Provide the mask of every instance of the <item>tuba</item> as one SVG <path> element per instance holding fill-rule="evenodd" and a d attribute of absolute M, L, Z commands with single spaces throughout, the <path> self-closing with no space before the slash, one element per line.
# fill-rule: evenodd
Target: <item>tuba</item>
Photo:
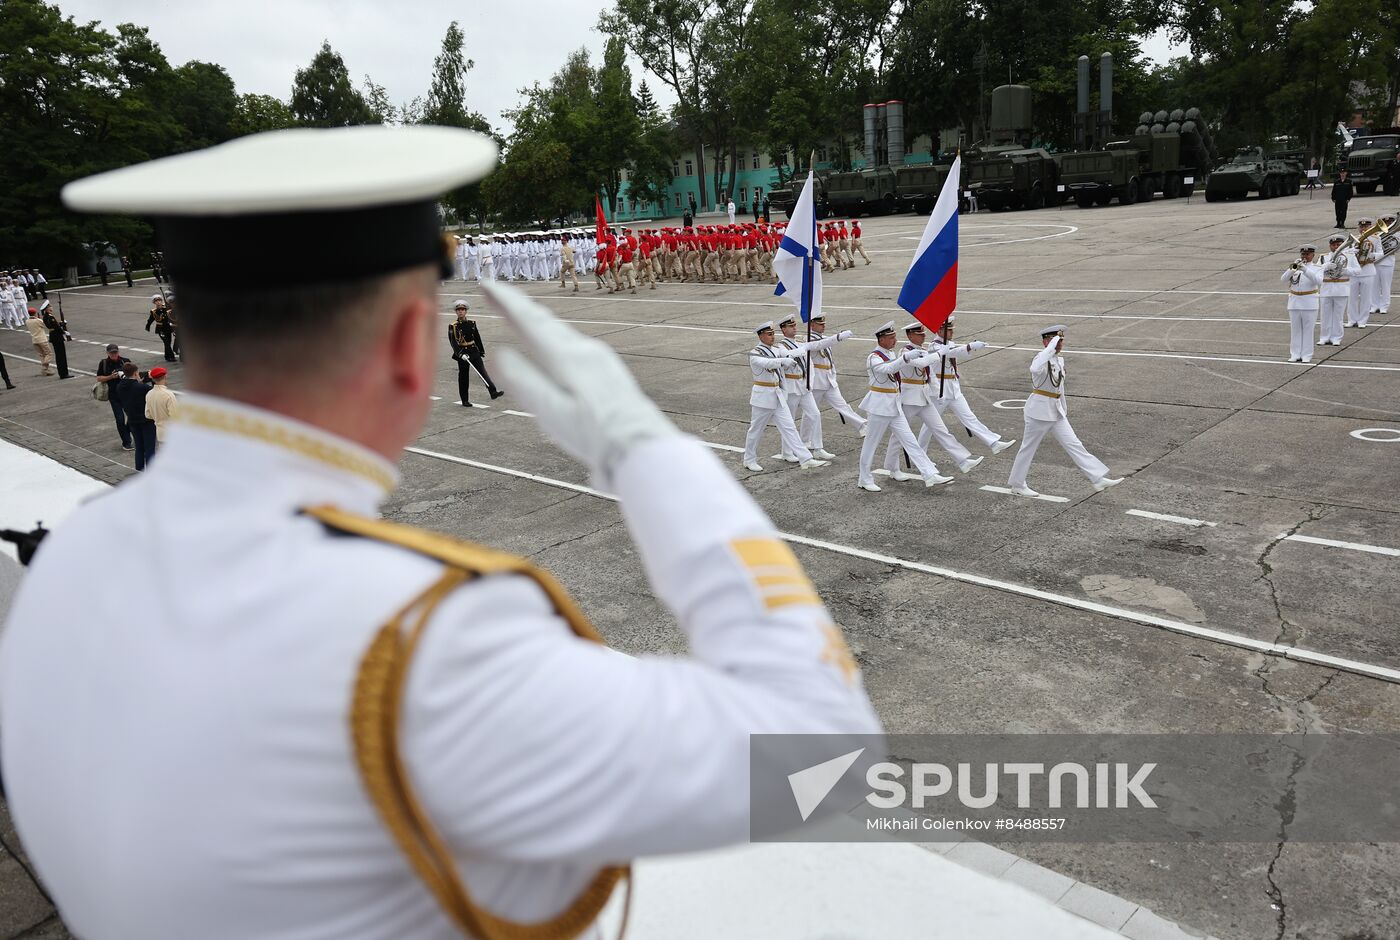
<path fill-rule="evenodd" d="M 1347 267 L 1344 249 L 1340 248 L 1333 252 L 1324 270 L 1324 276 L 1329 279 L 1336 280 L 1344 276 Z"/>
<path fill-rule="evenodd" d="M 1378 235 L 1385 237 L 1389 232 L 1389 226 L 1385 224 L 1384 220 L 1379 220 L 1362 231 L 1356 239 L 1358 262 L 1362 264 L 1372 264 L 1376 259 L 1372 257 L 1369 242 L 1372 237 Z"/>

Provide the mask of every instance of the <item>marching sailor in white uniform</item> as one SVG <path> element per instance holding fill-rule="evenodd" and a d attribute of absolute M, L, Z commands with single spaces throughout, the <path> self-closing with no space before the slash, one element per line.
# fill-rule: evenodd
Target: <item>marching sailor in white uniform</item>
<path fill-rule="evenodd" d="M 932 345 L 938 359 L 937 364 L 930 369 L 930 386 L 940 413 L 946 418 L 950 411 L 969 433 L 988 447 L 995 456 L 1013 445 L 1017 439 L 1002 439 L 976 417 L 961 390 L 960 383 L 959 361 L 986 347 L 986 343 L 982 341 L 954 344 L 953 339 L 955 315 L 950 314 Z M 926 448 L 932 437 L 932 432 L 927 425 L 919 431 L 918 440 L 921 447 Z"/>
<path fill-rule="evenodd" d="M 901 351 L 895 349 L 897 338 L 893 321 L 889 321 L 876 331 L 877 346 L 867 357 L 868 390 L 860 405 L 867 416 L 866 432 L 861 451 L 857 484 L 862 490 L 879 493 L 880 487 L 875 484 L 872 468 L 875 455 L 887 431 L 891 434 L 892 444 L 905 450 L 926 486 L 952 483 L 953 477 L 941 475 L 933 462 L 918 445 L 900 404 L 901 371 L 905 365 L 924 357 L 924 352 L 912 348 Z"/>
<path fill-rule="evenodd" d="M 1400 240 L 1396 234 L 1397 214 L 1393 212 L 1381 215 L 1381 219 L 1388 227 L 1388 232 L 1379 237 L 1381 252 L 1376 263 L 1376 281 L 1373 302 L 1374 312 L 1380 315 L 1387 315 L 1389 309 L 1397 252 L 1400 248 Z"/>
<path fill-rule="evenodd" d="M 1066 326 L 1056 325 L 1042 330 L 1040 334 L 1044 348 L 1034 358 L 1030 367 L 1033 389 L 1024 406 L 1025 426 L 1022 443 L 1014 461 L 1008 484 L 1016 495 L 1034 497 L 1040 495 L 1027 485 L 1027 475 L 1036 452 L 1046 434 L 1052 434 L 1080 470 L 1089 478 L 1096 492 L 1100 492 L 1121 482 L 1123 478 L 1110 478 L 1108 467 L 1086 449 L 1075 433 L 1067 417 L 1067 398 L 1064 361 L 1061 355 Z"/>
<path fill-rule="evenodd" d="M 796 360 L 796 371 L 785 370 L 783 374 L 783 388 L 789 411 L 795 422 L 801 414 L 803 432 L 799 435 L 813 455 L 824 460 L 831 460 L 836 456 L 824 449 L 820 431 L 821 417 L 814 390 L 808 387 L 811 354 L 815 352 L 829 354 L 830 347 L 855 335 L 848 329 L 830 337 L 820 336 L 815 340 L 804 342 L 796 341 L 797 316 L 791 313 L 777 324 L 783 335 L 776 340 L 775 347 Z M 799 462 L 795 454 L 785 451 L 774 458 L 792 462 Z M 816 427 L 815 440 L 806 432 Z M 815 375 L 810 381 L 815 386 Z"/>
<path fill-rule="evenodd" d="M 817 405 L 829 405 L 844 421 L 863 434 L 866 420 L 858 414 L 845 399 L 840 389 L 834 359 L 829 348 L 812 351 L 810 358 L 811 368 L 811 391 Z M 824 438 L 821 415 L 819 410 L 815 417 L 805 412 L 802 417 L 801 430 L 802 438 L 816 456 L 827 460 L 834 456 L 824 449 Z M 810 321 L 813 333 L 823 339 L 826 326 L 824 315 L 814 315 Z"/>
<path fill-rule="evenodd" d="M 822 600 L 771 522 L 704 444 L 682 433 L 641 391 L 616 354 L 506 286 L 486 289 L 521 341 L 498 358 L 543 430 L 616 496 L 637 549 L 638 569 L 688 636 L 689 656 L 629 657 L 610 651 L 559 583 L 525 559 L 377 518 L 377 508 L 400 480 L 396 462 L 425 424 L 436 359 L 439 279 L 453 273 L 435 207 L 440 194 L 484 176 L 497 162 L 490 139 L 455 127 L 361 127 L 273 132 L 72 183 L 63 192 L 69 209 L 155 217 L 180 298 L 188 393 L 151 469 L 85 504 L 48 536 L 21 584 L 0 643 L 0 740 L 9 808 L 26 850 L 69 929 L 85 939 L 595 937 L 595 919 L 638 855 L 698 851 L 751 838 L 750 735 L 879 733 L 855 664 Z M 259 318 L 245 318 L 250 288 L 226 277 L 226 258 L 263 251 L 287 260 Z M 333 226 L 348 246 L 331 256 L 297 259 Z M 93 598 L 119 598 L 126 615 L 93 618 Z M 150 555 L 118 546 L 161 545 L 161 578 L 149 577 Z M 474 471 L 460 485 L 486 485 Z"/>
<path fill-rule="evenodd" d="M 922 354 L 912 360 L 905 360 L 900 369 L 900 404 L 911 429 L 916 418 L 922 423 L 921 433 L 925 430 L 956 462 L 960 472 L 967 473 L 981 463 L 982 457 L 972 457 L 971 452 L 949 432 L 943 421 L 934 395 L 930 390 L 931 368 L 935 368 L 939 358 L 937 352 L 931 352 L 924 347 L 926 331 L 922 323 L 916 321 L 904 328 L 906 342 L 903 347 L 895 346 L 902 353 L 912 350 Z M 886 451 L 883 472 L 897 481 L 914 479 L 913 475 L 906 474 L 899 469 L 900 447 L 892 435 Z"/>
<path fill-rule="evenodd" d="M 773 322 L 768 320 L 754 329 L 760 342 L 750 352 L 749 359 L 752 375 L 751 398 L 751 423 L 746 436 L 744 466 L 755 473 L 764 470 L 758 462 L 757 449 L 764 431 L 770 423 L 778 425 L 784 455 L 791 454 L 804 470 L 828 465 L 829 461 L 816 458 L 803 443 L 789 408 L 786 383 L 794 380 L 789 377 L 795 374 L 800 382 L 801 375 L 792 371 L 799 368 L 799 360 L 785 348 L 776 346 Z"/>
<path fill-rule="evenodd" d="M 1308 363 L 1312 360 L 1313 338 L 1319 310 L 1319 291 L 1322 285 L 1323 275 L 1321 267 L 1314 263 L 1316 246 L 1309 244 L 1300 247 L 1300 258 L 1283 271 L 1279 279 L 1288 290 L 1287 309 L 1290 322 L 1290 361 Z"/>
<path fill-rule="evenodd" d="M 1319 291 L 1320 305 L 1320 324 L 1318 346 L 1341 344 L 1344 320 L 1350 296 L 1350 280 L 1360 271 L 1353 250 L 1344 247 L 1345 237 L 1341 235 L 1333 235 L 1329 240 L 1329 251 L 1321 261 L 1322 279 Z"/>
<path fill-rule="evenodd" d="M 1351 279 L 1351 302 L 1349 307 L 1347 327 L 1365 328 L 1376 305 L 1376 289 L 1377 273 L 1375 264 L 1382 254 L 1381 241 L 1373 235 L 1362 238 L 1362 233 L 1376 221 L 1369 217 L 1362 217 L 1358 222 L 1357 242 L 1355 253 L 1359 270 Z"/>

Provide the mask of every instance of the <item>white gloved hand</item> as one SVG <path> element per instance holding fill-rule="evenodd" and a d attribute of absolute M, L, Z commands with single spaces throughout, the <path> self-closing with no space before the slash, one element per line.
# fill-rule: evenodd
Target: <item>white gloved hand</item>
<path fill-rule="evenodd" d="M 973 341 L 967 344 L 969 351 L 974 351 L 986 348 L 988 344 L 983 341 Z"/>
<path fill-rule="evenodd" d="M 799 362 L 798 358 L 789 356 L 790 357 L 781 357 L 778 361 L 785 366 L 796 366 Z"/>
<path fill-rule="evenodd" d="M 923 351 L 918 348 L 906 350 L 903 354 L 903 358 L 905 362 L 911 362 L 923 355 Z"/>
<path fill-rule="evenodd" d="M 604 343 L 587 336 L 558 320 L 554 315 L 517 289 L 483 282 L 482 289 L 523 339 L 523 352 L 509 346 L 499 351 L 497 368 L 503 372 L 513 394 L 520 396 L 554 442 L 588 467 L 601 487 L 610 487 L 611 472 L 632 448 L 647 440 L 681 433 L 644 393 L 618 355 Z"/>
<path fill-rule="evenodd" d="M 843 330 L 837 333 L 837 342 L 844 341 L 853 337 L 855 333 L 851 330 Z"/>

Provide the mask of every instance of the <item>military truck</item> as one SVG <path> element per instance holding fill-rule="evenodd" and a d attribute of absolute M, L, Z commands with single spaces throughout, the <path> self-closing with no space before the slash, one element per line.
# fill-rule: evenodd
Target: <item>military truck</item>
<path fill-rule="evenodd" d="M 951 163 L 907 165 L 898 167 L 895 172 L 896 197 L 901 209 L 927 214 L 932 211 L 951 167 Z M 960 187 L 960 200 L 962 190 L 966 187 Z M 964 163 L 964 177 L 966 171 Z"/>
<path fill-rule="evenodd" d="M 1241 147 L 1230 162 L 1217 167 L 1211 172 L 1207 180 L 1205 192 L 1207 202 L 1242 199 L 1253 191 L 1263 198 L 1298 194 L 1303 174 L 1302 164 L 1292 159 L 1276 159 L 1265 155 L 1262 146 Z"/>
<path fill-rule="evenodd" d="M 898 210 L 899 205 L 896 193 L 896 171 L 888 166 L 881 166 L 871 169 L 831 173 L 824 179 L 824 195 L 821 201 L 829 214 L 842 215 L 853 217 L 863 214 L 890 214 Z"/>
<path fill-rule="evenodd" d="M 805 173 L 794 175 L 785 185 L 769 187 L 768 197 L 772 208 L 783 212 L 790 219 L 806 179 Z M 825 201 L 824 176 L 818 173 L 814 178 L 814 206 L 818 218 L 824 218 L 823 208 Z"/>
<path fill-rule="evenodd" d="M 1400 128 L 1386 128 L 1354 137 L 1345 165 L 1356 191 L 1361 194 L 1374 194 L 1379 187 L 1389 197 L 1400 193 Z"/>
<path fill-rule="evenodd" d="M 1073 198 L 1081 208 L 1108 204 L 1114 197 L 1122 204 L 1132 204 L 1140 200 L 1150 200 L 1159 192 L 1165 198 L 1176 198 L 1194 191 L 1196 180 L 1205 176 L 1210 164 L 1208 141 L 1197 123 L 1200 114 L 1196 109 L 1172 111 L 1144 112 L 1132 138 L 1106 143 L 1103 150 L 1083 151 L 1058 155 L 1061 179 L 1068 198 Z"/>
<path fill-rule="evenodd" d="M 1059 170 L 1054 158 L 1045 150 L 1037 148 L 1017 148 L 980 153 L 968 162 L 966 189 L 971 191 L 979 206 L 995 210 L 1006 209 L 1039 209 L 1048 203 L 1059 204 L 1058 188 Z"/>

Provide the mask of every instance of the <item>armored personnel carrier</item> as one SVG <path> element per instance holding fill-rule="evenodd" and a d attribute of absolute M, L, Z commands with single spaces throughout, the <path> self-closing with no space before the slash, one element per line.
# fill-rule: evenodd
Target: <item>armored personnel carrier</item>
<path fill-rule="evenodd" d="M 1217 167 L 1211 172 L 1207 180 L 1205 194 L 1208 202 L 1245 198 L 1251 192 L 1257 193 L 1260 198 L 1272 198 L 1278 196 L 1295 195 L 1300 191 L 1303 174 L 1303 166 L 1297 160 L 1266 157 L 1262 147 L 1255 146 L 1240 148 L 1230 162 Z"/>

